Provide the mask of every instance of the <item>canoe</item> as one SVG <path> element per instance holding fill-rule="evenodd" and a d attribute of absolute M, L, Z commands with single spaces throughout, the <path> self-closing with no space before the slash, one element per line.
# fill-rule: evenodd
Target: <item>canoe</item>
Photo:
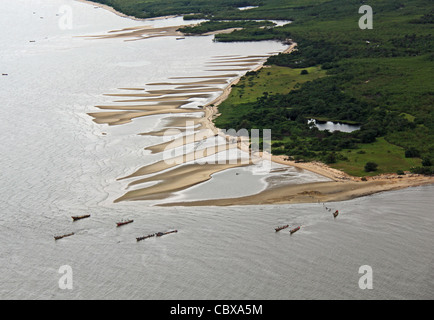
<path fill-rule="evenodd" d="M 71 234 L 67 234 L 60 236 L 54 236 L 55 241 L 56 240 L 60 240 L 60 239 L 74 235 L 74 233 L 69 233 Z"/>
<path fill-rule="evenodd" d="M 91 216 L 89 215 L 84 215 L 80 216 L 72 216 L 73 221 L 81 220 L 82 219 L 88 218 Z"/>
<path fill-rule="evenodd" d="M 290 233 L 291 235 L 296 232 L 300 230 L 301 227 L 300 226 L 298 227 L 291 230 L 290 229 Z"/>
<path fill-rule="evenodd" d="M 276 230 L 274 231 L 278 232 L 289 227 L 289 225 L 284 225 L 286 226 L 282 226 L 274 229 Z"/>
<path fill-rule="evenodd" d="M 124 225 L 129 224 L 135 221 L 133 220 L 127 220 L 129 221 L 125 221 L 117 222 L 117 227 L 123 226 Z"/>

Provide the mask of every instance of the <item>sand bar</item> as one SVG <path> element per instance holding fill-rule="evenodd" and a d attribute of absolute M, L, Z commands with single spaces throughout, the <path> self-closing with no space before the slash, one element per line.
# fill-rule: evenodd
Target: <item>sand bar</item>
<path fill-rule="evenodd" d="M 349 200 L 354 198 L 371 195 L 379 192 L 402 189 L 409 187 L 431 184 L 434 184 L 434 177 L 420 177 L 399 178 L 387 180 L 375 180 L 364 182 L 357 182 L 353 181 L 345 182 L 321 182 L 296 185 L 283 185 L 263 191 L 255 195 L 237 198 L 210 200 L 187 202 L 177 202 L 162 204 L 158 206 L 216 206 L 249 205 L 281 204 L 302 203 L 330 202 Z"/>
<path fill-rule="evenodd" d="M 173 193 L 206 181 L 210 179 L 212 174 L 221 171 L 240 166 L 242 164 L 231 164 L 219 165 L 214 164 L 210 165 L 206 164 L 203 165 L 195 164 L 185 165 L 168 172 L 160 174 L 148 179 L 142 179 L 141 183 L 161 180 L 161 182 L 151 187 L 127 192 L 125 195 L 115 200 L 115 202 L 141 200 L 155 200 L 167 198 L 169 196 Z"/>

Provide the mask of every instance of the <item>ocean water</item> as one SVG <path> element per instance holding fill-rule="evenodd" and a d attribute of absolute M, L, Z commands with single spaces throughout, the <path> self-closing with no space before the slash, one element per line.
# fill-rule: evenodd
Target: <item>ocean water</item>
<path fill-rule="evenodd" d="M 182 24 L 182 19 L 149 22 L 133 21 L 83 3 L 67 0 L 1 0 L 0 5 L 0 72 L 9 75 L 0 77 L 0 196 L 0 299 L 322 299 L 432 299 L 434 295 L 433 186 L 413 188 L 327 205 L 341 212 L 336 220 L 321 204 L 181 208 L 154 207 L 152 202 L 112 202 L 125 192 L 127 182 L 116 179 L 158 159 L 159 155 L 150 155 L 143 148 L 161 141 L 159 137 L 140 136 L 136 133 L 158 129 L 164 116 L 140 118 L 127 125 L 111 127 L 95 124 L 86 113 L 99 111 L 93 106 L 111 103 L 113 99 L 103 94 L 120 92 L 120 87 L 141 87 L 150 82 L 167 81 L 168 77 L 207 74 L 205 64 L 215 55 L 259 55 L 285 49 L 277 42 L 221 44 L 212 42 L 212 37 L 190 37 L 178 42 L 172 37 L 126 42 L 120 39 L 91 40 L 81 37 L 148 24 L 157 26 Z M 218 191 L 220 196 L 253 192 L 264 187 L 264 177 L 255 177 L 243 169 L 239 169 L 239 180 L 224 192 Z M 181 193 L 178 197 L 193 199 L 206 197 L 225 186 L 224 182 L 234 176 L 233 170 L 215 175 L 214 181 Z M 361 290 L 358 285 L 361 265 L 370 265 L 373 270 L 373 290 Z M 59 289 L 59 267 L 69 265 L 73 271 L 73 290 Z M 60 10 L 65 5 L 72 9 L 74 27 L 66 30 L 59 28 Z M 177 228 L 178 233 L 137 243 L 135 237 Z M 290 169 L 287 178 L 300 182 L 318 178 L 308 173 Z M 276 234 L 273 228 L 286 224 L 303 227 L 292 237 L 286 229 Z M 117 221 L 130 218 L 136 222 L 121 228 L 114 227 Z M 92 214 L 90 219 L 72 222 L 71 215 Z M 70 232 L 76 235 L 55 242 L 53 236 Z"/>

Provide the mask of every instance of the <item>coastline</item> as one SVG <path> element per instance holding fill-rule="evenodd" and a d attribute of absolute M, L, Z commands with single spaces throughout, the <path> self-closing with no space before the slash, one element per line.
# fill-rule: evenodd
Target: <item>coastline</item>
<path fill-rule="evenodd" d="M 269 188 L 259 193 L 254 195 L 236 198 L 206 200 L 186 202 L 174 202 L 161 204 L 157 204 L 157 206 L 167 207 L 178 206 L 194 207 L 195 206 L 226 206 L 251 205 L 287 204 L 336 202 L 350 200 L 356 198 L 372 195 L 377 193 L 433 184 L 434 184 L 434 177 L 411 177 L 406 179 L 374 180 L 363 182 L 350 181 L 344 182 L 333 181 L 331 182 L 319 182 L 296 185 L 283 185 L 273 188 Z"/>
<path fill-rule="evenodd" d="M 164 16 L 151 18 L 142 18 L 144 19 L 133 17 L 135 16 L 130 16 L 118 11 L 112 7 L 108 5 L 87 0 L 74 0 L 76 1 L 84 3 L 107 10 L 121 17 L 130 19 L 138 21 L 149 21 L 160 20 L 177 17 L 177 15 Z"/>
<path fill-rule="evenodd" d="M 283 185 L 266 189 L 258 194 L 238 198 L 159 204 L 163 206 L 190 206 L 213 205 L 219 206 L 290 203 L 301 203 L 323 201 L 343 201 L 380 192 L 430 184 L 434 184 L 434 178 L 416 175 L 400 176 L 393 174 L 370 177 L 363 183 L 360 178 L 351 176 L 342 171 L 330 167 L 320 162 L 297 163 L 293 161 L 286 160 L 284 156 L 270 155 L 273 162 L 309 171 L 331 179 L 331 182 L 321 182 L 296 185 Z M 145 200 L 166 198 L 174 191 L 183 190 L 200 183 L 209 180 L 214 173 L 224 170 L 220 165 L 213 168 L 199 168 L 183 178 L 190 180 L 184 183 L 174 181 L 172 174 L 161 174 L 165 187 L 158 187 L 159 193 L 151 192 L 146 188 L 129 192 L 115 201 Z M 229 141 L 230 137 L 224 134 L 222 130 L 215 126 L 213 120 L 219 116 L 218 107 L 230 94 L 233 86 L 241 80 L 242 76 L 238 76 L 226 86 L 218 97 L 204 107 L 201 111 L 192 109 L 188 112 L 204 112 L 204 116 L 194 122 L 201 123 L 202 128 L 210 131 L 209 135 L 219 135 Z M 163 113 L 146 106 L 143 110 L 132 112 L 91 113 L 97 123 L 107 123 L 111 125 L 118 125 L 130 122 L 133 118 Z M 146 21 L 172 18 L 177 16 L 169 16 L 141 19 L 126 15 L 107 5 L 85 0 L 75 0 L 107 10 L 119 16 L 139 21 Z M 175 106 L 168 105 L 165 109 L 169 113 L 186 113 L 186 109 L 182 110 Z M 142 100 L 145 97 L 163 96 L 174 92 L 165 91 L 141 95 Z M 289 54 L 296 49 L 297 43 L 293 42 L 283 53 Z M 137 177 L 147 174 L 140 171 L 150 172 L 144 167 L 129 177 Z M 164 145 L 148 147 L 153 152 L 160 152 Z M 263 68 L 266 59 L 251 71 L 257 71 Z M 235 146 L 244 151 L 248 151 L 245 146 L 243 149 L 241 145 Z M 137 183 L 151 181 L 152 179 L 142 179 Z M 201 89 L 196 89 L 195 93 L 202 93 Z M 132 32 L 140 33 L 144 30 L 137 30 Z M 174 174 L 180 169 L 173 168 Z M 186 90 L 184 94 L 191 93 L 190 90 Z M 109 107 L 98 107 L 102 109 L 109 109 Z M 125 111 L 129 110 L 129 107 L 125 106 Z M 210 92 L 209 88 L 203 92 Z M 135 94 L 130 96 L 140 97 Z M 123 109 L 116 106 L 117 110 Z"/>

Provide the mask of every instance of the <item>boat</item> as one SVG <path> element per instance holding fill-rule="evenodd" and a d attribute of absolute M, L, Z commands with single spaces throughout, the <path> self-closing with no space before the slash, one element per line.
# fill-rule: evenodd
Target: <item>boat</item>
<path fill-rule="evenodd" d="M 274 231 L 278 232 L 289 227 L 289 225 L 284 225 L 286 226 L 282 226 L 274 229 L 276 230 Z"/>
<path fill-rule="evenodd" d="M 155 236 L 155 234 L 152 234 L 150 235 L 136 238 L 137 242 L 150 238 Z"/>
<path fill-rule="evenodd" d="M 170 234 L 175 233 L 179 232 L 177 231 L 179 230 L 172 230 L 174 231 L 164 232 L 160 232 L 156 233 L 156 236 L 159 237 Z"/>
<path fill-rule="evenodd" d="M 339 215 L 339 211 L 337 209 L 333 214 L 334 218 L 335 218 Z"/>
<path fill-rule="evenodd" d="M 290 229 L 290 233 L 291 235 L 296 232 L 300 230 L 301 227 L 300 226 L 298 227 L 291 230 Z"/>
<path fill-rule="evenodd" d="M 133 220 L 126 220 L 128 221 L 123 221 L 115 223 L 117 224 L 117 227 L 123 226 L 124 225 L 129 224 L 135 221 Z"/>
<path fill-rule="evenodd" d="M 60 240 L 60 239 L 74 235 L 74 233 L 69 233 L 71 234 L 67 234 L 60 236 L 54 236 L 55 241 L 56 240 Z"/>
<path fill-rule="evenodd" d="M 8 74 L 4 73 L 2 73 L 2 76 L 8 76 Z"/>
<path fill-rule="evenodd" d="M 89 215 L 84 215 L 80 216 L 72 216 L 73 221 L 81 220 L 82 219 L 88 218 L 91 216 Z"/>
<path fill-rule="evenodd" d="M 186 38 L 184 37 L 177 37 L 176 40 L 183 40 Z"/>

